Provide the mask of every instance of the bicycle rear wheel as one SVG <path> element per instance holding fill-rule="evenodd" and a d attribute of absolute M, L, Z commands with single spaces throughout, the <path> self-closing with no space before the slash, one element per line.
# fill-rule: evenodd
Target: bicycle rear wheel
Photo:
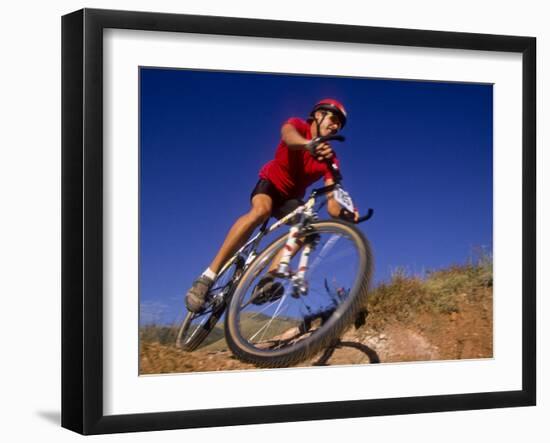
<path fill-rule="evenodd" d="M 233 353 L 241 360 L 262 367 L 284 367 L 294 365 L 316 354 L 339 338 L 366 304 L 366 299 L 373 269 L 373 263 L 370 245 L 361 232 L 350 224 L 339 221 L 324 221 L 310 224 L 311 229 L 299 237 L 300 242 L 313 245 L 306 272 L 307 294 L 300 293 L 293 278 L 278 278 L 274 281 L 282 286 L 273 298 L 265 297 L 259 300 L 254 288 L 265 274 L 275 256 L 285 244 L 288 234 L 283 235 L 271 243 L 248 267 L 236 288 L 228 308 L 225 324 L 226 340 Z M 290 264 L 291 270 L 297 270 L 301 253 L 297 252 Z"/>
<path fill-rule="evenodd" d="M 242 270 L 242 264 L 240 259 L 234 263 L 221 271 L 207 295 L 204 307 L 200 312 L 196 313 L 188 312 L 179 329 L 176 340 L 176 346 L 187 352 L 191 352 L 199 347 L 214 328 L 226 309 L 228 301 L 236 281 Z"/>

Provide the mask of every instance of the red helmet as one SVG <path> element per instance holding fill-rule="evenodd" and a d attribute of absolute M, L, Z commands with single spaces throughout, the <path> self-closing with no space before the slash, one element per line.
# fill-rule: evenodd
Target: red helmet
<path fill-rule="evenodd" d="M 330 111 L 339 117 L 341 124 L 341 129 L 345 126 L 347 118 L 347 113 L 343 105 L 338 100 L 327 98 L 320 101 L 316 104 L 311 112 L 310 116 L 313 117 L 315 112 L 319 110 L 325 110 Z"/>

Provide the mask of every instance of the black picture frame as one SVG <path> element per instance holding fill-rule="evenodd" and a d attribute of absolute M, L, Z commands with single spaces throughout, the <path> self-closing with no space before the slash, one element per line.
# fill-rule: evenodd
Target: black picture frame
<path fill-rule="evenodd" d="M 536 38 L 524 37 L 386 28 L 173 14 L 83 9 L 62 17 L 62 426 L 82 434 L 95 434 L 312 420 L 525 406 L 536 405 L 536 88 Z M 523 224 L 522 241 L 522 390 L 495 392 L 297 404 L 267 405 L 263 406 L 106 416 L 103 411 L 103 297 L 103 181 L 103 31 L 108 28 L 307 40 L 508 52 L 522 54 L 522 84 Z"/>

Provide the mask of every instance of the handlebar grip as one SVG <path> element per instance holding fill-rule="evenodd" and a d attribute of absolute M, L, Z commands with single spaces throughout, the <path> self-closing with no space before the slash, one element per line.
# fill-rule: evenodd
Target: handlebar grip
<path fill-rule="evenodd" d="M 336 141 L 345 141 L 345 137 L 341 135 L 333 134 L 328 134 L 330 135 L 315 138 L 306 145 L 306 148 L 313 156 L 316 146 L 324 142 L 333 140 Z M 333 175 L 335 181 L 338 182 L 342 181 L 342 176 L 337 166 L 330 159 L 326 159 L 325 162 L 328 166 Z"/>
<path fill-rule="evenodd" d="M 371 218 L 374 213 L 374 210 L 371 208 L 369 208 L 366 215 L 362 217 L 359 218 L 356 223 L 357 224 L 361 223 Z"/>
<path fill-rule="evenodd" d="M 320 143 L 328 141 L 341 141 L 341 142 L 345 141 L 345 137 L 341 135 L 333 134 L 329 134 L 329 135 L 321 137 L 318 137 L 317 142 L 318 143 Z"/>
<path fill-rule="evenodd" d="M 309 142 L 307 146 L 306 144 L 306 149 L 313 151 L 317 145 L 318 145 L 327 141 L 341 141 L 341 142 L 345 141 L 345 137 L 341 135 L 331 135 L 333 134 L 321 137 L 317 137 Z"/>

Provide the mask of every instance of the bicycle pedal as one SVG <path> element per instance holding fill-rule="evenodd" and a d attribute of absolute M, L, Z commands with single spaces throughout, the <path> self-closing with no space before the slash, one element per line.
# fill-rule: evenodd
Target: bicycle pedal
<path fill-rule="evenodd" d="M 285 291 L 283 285 L 277 282 L 271 282 L 267 288 L 263 287 L 258 289 L 257 293 L 252 295 L 252 304 L 257 305 L 261 305 L 269 302 L 273 302 L 278 300 L 283 297 Z"/>
<path fill-rule="evenodd" d="M 301 297 L 309 295 L 308 294 L 308 289 L 306 288 L 294 287 L 291 293 L 290 294 L 293 298 L 297 299 Z"/>

